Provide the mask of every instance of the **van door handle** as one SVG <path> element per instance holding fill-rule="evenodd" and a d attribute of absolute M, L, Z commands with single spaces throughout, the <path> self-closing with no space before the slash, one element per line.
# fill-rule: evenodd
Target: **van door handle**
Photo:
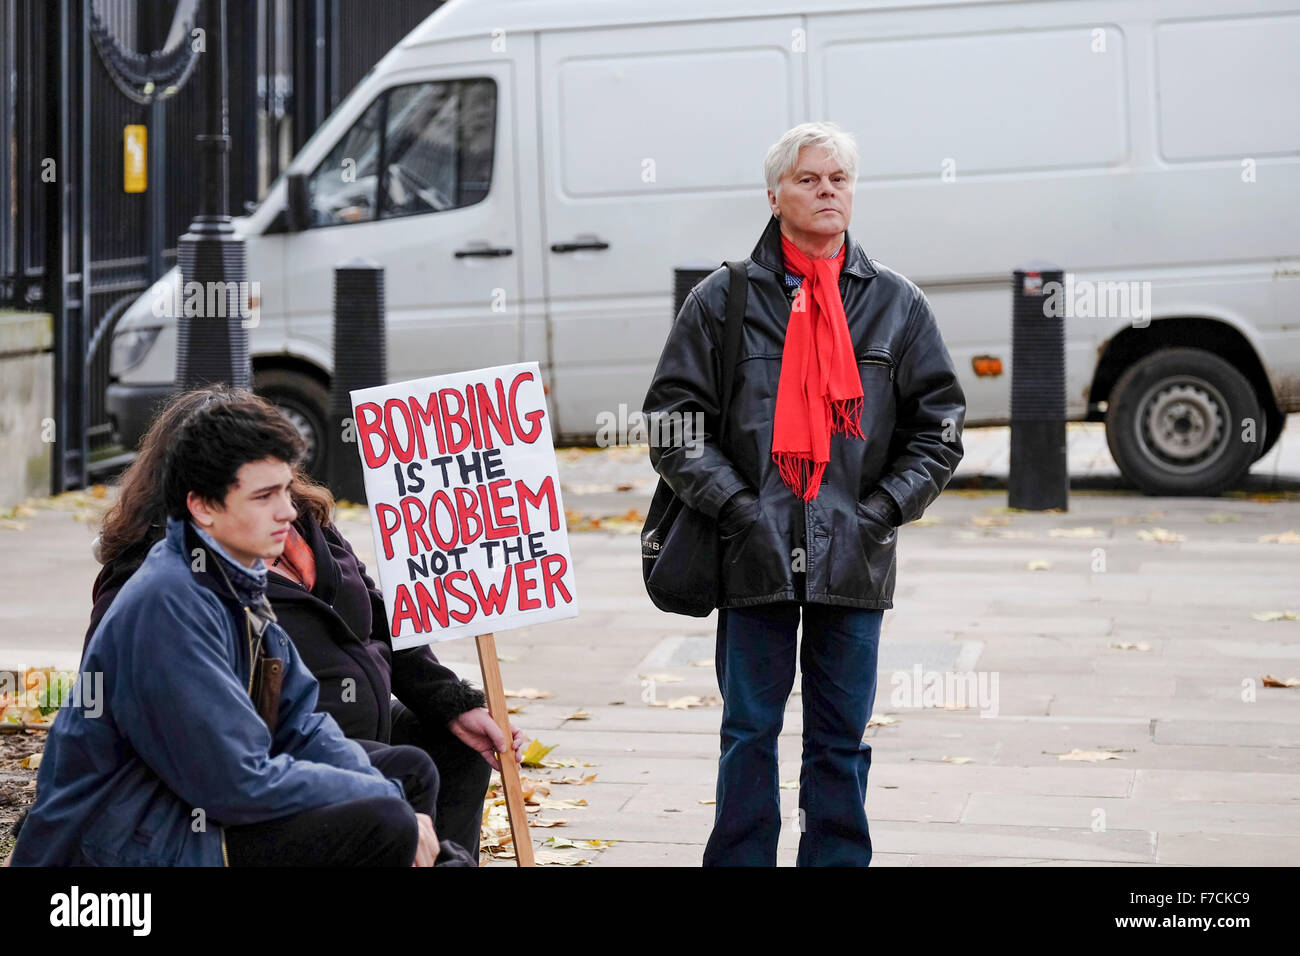
<path fill-rule="evenodd" d="M 474 257 L 503 257 L 512 255 L 513 250 L 509 248 L 487 247 L 487 246 L 456 250 L 453 255 L 457 258 Z"/>
<path fill-rule="evenodd" d="M 553 243 L 550 248 L 552 252 L 559 253 L 566 253 L 583 250 L 604 250 L 609 248 L 609 243 L 598 240 L 592 240 L 590 241 Z"/>

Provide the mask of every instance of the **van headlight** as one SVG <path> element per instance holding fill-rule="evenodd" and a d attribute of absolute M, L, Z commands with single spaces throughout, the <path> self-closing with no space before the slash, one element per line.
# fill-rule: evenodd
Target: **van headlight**
<path fill-rule="evenodd" d="M 161 326 L 123 330 L 116 333 L 113 337 L 110 370 L 115 373 L 126 371 L 140 364 L 144 359 L 154 344 L 162 330 Z"/>

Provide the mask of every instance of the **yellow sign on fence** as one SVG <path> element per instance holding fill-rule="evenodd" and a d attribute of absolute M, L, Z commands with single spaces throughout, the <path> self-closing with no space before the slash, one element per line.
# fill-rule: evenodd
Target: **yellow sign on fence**
<path fill-rule="evenodd" d="M 145 125 L 126 125 L 124 129 L 124 177 L 123 188 L 126 193 L 143 193 L 146 189 L 147 131 Z"/>

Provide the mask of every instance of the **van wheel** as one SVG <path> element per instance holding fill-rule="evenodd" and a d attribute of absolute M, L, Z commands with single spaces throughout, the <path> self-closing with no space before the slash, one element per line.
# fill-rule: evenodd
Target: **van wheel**
<path fill-rule="evenodd" d="M 1246 378 L 1232 365 L 1204 349 L 1166 348 L 1150 354 L 1126 370 L 1112 390 L 1106 417 L 1106 432 L 1109 448 L 1123 474 L 1149 495 L 1217 495 L 1240 481 L 1254 460 L 1262 437 L 1263 420 L 1257 396 Z M 1243 418 L 1255 421 L 1256 442 L 1242 441 Z"/>
<path fill-rule="evenodd" d="M 329 398 L 328 391 L 317 379 L 299 372 L 281 369 L 266 369 L 254 373 L 254 391 L 274 404 L 297 428 L 308 447 L 301 466 L 307 474 L 318 481 L 325 482 L 326 429 L 326 416 Z"/>

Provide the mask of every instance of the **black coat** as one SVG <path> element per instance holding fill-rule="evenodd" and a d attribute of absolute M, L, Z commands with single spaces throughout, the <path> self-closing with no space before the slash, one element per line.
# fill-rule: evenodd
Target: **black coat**
<path fill-rule="evenodd" d="M 314 553 L 317 577 L 310 593 L 296 582 L 271 570 L 266 593 L 277 618 L 320 685 L 317 709 L 333 715 L 347 737 L 388 742 L 391 730 L 390 691 L 427 727 L 442 726 L 458 714 L 484 704 L 483 694 L 439 663 L 428 645 L 393 652 L 381 593 L 345 539 L 332 527 L 325 528 L 304 512 L 294 524 Z M 118 591 L 144 560 L 153 540 L 122 553 L 102 568 L 93 588 L 94 605 L 86 638 L 87 643 Z"/>
<path fill-rule="evenodd" d="M 726 267 L 715 270 L 690 291 L 669 334 L 642 409 L 651 423 L 650 462 L 685 504 L 715 518 L 728 500 L 745 489 L 758 495 L 758 518 L 722 539 L 722 608 L 792 600 L 875 609 L 891 608 L 896 570 L 896 517 L 904 523 L 916 519 L 944 488 L 961 457 L 965 398 L 928 301 L 913 282 L 868 257 L 847 231 L 839 286 L 863 388 L 862 439 L 832 435 L 830 458 L 817 497 L 805 503 L 784 484 L 771 457 L 773 418 L 791 297 L 786 293 L 779 221 L 773 216 L 746 263 L 749 287 L 741 347 L 723 449 L 706 433 L 702 446 L 656 444 L 654 436 L 671 433 L 655 416 L 702 413 L 711 427 L 718 414 L 722 348 L 729 275 Z M 886 504 L 892 497 L 898 515 Z"/>

